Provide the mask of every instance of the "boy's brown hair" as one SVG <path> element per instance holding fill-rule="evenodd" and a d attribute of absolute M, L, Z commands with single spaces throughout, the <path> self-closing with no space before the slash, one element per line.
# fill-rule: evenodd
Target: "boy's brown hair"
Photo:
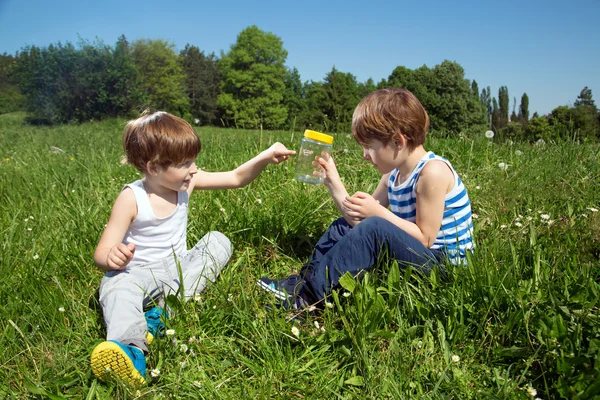
<path fill-rule="evenodd" d="M 363 98 L 355 109 L 352 120 L 352 133 L 355 139 L 361 144 L 367 144 L 373 140 L 379 140 L 385 145 L 399 139 L 401 135 L 406 139 L 407 147 L 411 150 L 425 142 L 430 121 L 426 111 L 418 99 L 409 90 L 397 88 L 389 88 L 374 91 Z"/>
<path fill-rule="evenodd" d="M 171 165 L 175 165 L 197 157 L 201 149 L 201 144 L 198 136 L 190 124 L 181 118 L 162 111 L 157 111 L 128 122 L 124 130 L 122 140 L 125 156 L 125 161 L 143 173 L 147 172 L 147 163 L 165 168 Z"/>

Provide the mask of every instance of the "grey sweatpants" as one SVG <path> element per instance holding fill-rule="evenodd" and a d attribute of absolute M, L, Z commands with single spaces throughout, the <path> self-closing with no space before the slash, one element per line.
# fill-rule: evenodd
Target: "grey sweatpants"
<path fill-rule="evenodd" d="M 107 332 L 107 340 L 115 340 L 124 344 L 132 344 L 147 352 L 146 332 L 147 327 L 143 309 L 152 302 L 162 300 L 163 296 L 176 293 L 180 288 L 180 278 L 175 257 L 164 259 L 121 271 L 112 271 L 105 274 L 101 281 L 99 301 L 102 309 Z M 207 234 L 190 250 L 178 260 L 183 278 L 183 290 L 187 301 L 206 287 L 209 281 L 213 282 L 230 259 L 232 252 L 232 247 L 229 239 L 220 232 L 212 231 Z"/>

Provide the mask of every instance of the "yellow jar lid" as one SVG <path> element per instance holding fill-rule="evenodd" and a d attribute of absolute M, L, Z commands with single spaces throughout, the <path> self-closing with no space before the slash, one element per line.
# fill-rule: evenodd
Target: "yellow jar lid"
<path fill-rule="evenodd" d="M 311 130 L 305 130 L 304 135 L 304 137 L 310 139 L 322 142 L 329 144 L 333 144 L 334 137 L 326 134 Z"/>

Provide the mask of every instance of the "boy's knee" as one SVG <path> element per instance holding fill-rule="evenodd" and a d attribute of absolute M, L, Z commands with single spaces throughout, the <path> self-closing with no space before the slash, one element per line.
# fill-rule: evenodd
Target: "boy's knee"
<path fill-rule="evenodd" d="M 220 232 L 216 231 L 211 231 L 204 236 L 201 240 L 201 243 L 206 247 L 210 254 L 218 260 L 222 265 L 226 264 L 229 260 L 232 254 L 232 246 L 231 242 L 225 235 Z"/>

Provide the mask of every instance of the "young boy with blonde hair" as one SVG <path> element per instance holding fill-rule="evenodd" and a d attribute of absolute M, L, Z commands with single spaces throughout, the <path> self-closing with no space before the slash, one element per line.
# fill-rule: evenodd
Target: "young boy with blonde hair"
<path fill-rule="evenodd" d="M 99 299 L 106 325 L 106 341 L 96 346 L 91 355 L 92 370 L 99 379 L 106 380 L 108 374 L 114 374 L 129 385 L 145 383 L 148 326 L 156 330 L 162 309 L 154 307 L 150 316 L 144 314 L 144 308 L 162 300 L 168 293 L 182 293 L 187 300 L 203 290 L 209 282 L 214 281 L 232 254 L 231 242 L 222 233 L 214 231 L 206 234 L 191 250 L 187 251 L 186 236 L 189 197 L 195 189 L 205 190 L 239 188 L 251 183 L 269 164 L 278 164 L 294 153 L 278 142 L 232 171 L 222 172 L 205 172 L 196 167 L 195 160 L 201 149 L 200 141 L 195 131 L 185 120 L 164 112 L 156 112 L 129 122 L 123 132 L 123 145 L 127 161 L 143 174 L 143 178 L 125 186 L 114 203 L 110 217 L 94 254 L 94 260 L 98 267 L 106 272 L 101 282 Z M 179 273 L 178 264 L 181 270 L 182 281 Z"/>
<path fill-rule="evenodd" d="M 426 274 L 435 266 L 443 266 L 447 260 L 457 265 L 466 263 L 466 254 L 473 249 L 471 208 L 466 188 L 448 160 L 427 151 L 423 147 L 429 125 L 429 116 L 419 101 L 409 90 L 392 88 L 374 91 L 361 100 L 354 112 L 352 122 L 352 134 L 363 149 L 363 158 L 374 166 L 382 176 L 373 194 L 358 192 L 350 196 L 340 178 L 332 157 L 326 154 L 316 159 L 325 174 L 324 183 L 342 216 L 331 225 L 316 244 L 312 257 L 299 274 L 280 280 L 261 278 L 257 284 L 283 302 L 283 307 L 296 309 L 319 303 L 337 286 L 342 275 L 347 272 L 355 276 L 373 266 L 384 251 L 402 266 L 412 266 Z"/>

